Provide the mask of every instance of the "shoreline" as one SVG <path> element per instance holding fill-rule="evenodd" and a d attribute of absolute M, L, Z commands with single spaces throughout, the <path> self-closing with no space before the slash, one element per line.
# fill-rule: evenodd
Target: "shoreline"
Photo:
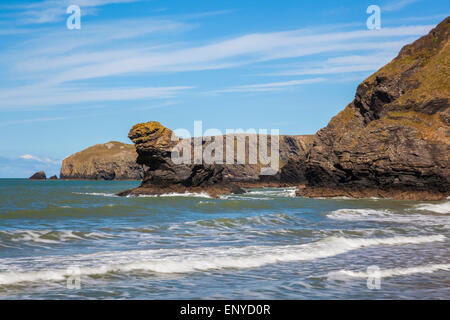
<path fill-rule="evenodd" d="M 158 186 L 144 187 L 140 186 L 117 193 L 118 196 L 129 196 L 152 195 L 156 196 L 171 193 L 186 194 L 190 193 L 197 194 L 206 194 L 213 198 L 219 198 L 220 195 L 239 194 L 246 194 L 244 189 L 263 188 L 296 188 L 295 193 L 295 197 L 301 197 L 317 199 L 330 199 L 342 197 L 359 200 L 376 198 L 380 199 L 421 201 L 437 201 L 448 200 L 450 196 L 450 192 L 445 192 L 425 190 L 399 189 L 392 188 L 388 189 L 374 188 L 359 189 L 344 187 L 334 188 L 312 187 L 290 183 L 268 182 L 241 182 L 243 181 L 200 187 L 188 187 L 177 185 L 162 187 Z"/>
<path fill-rule="evenodd" d="M 235 181 L 229 180 L 217 185 L 197 187 L 186 187 L 181 185 L 161 186 L 140 186 L 122 191 L 116 194 L 119 196 L 160 195 L 173 193 L 188 194 L 186 193 L 207 194 L 213 198 L 217 198 L 221 195 L 238 194 L 242 194 L 246 192 L 242 189 L 265 188 L 296 188 L 295 193 L 296 197 L 301 197 L 317 199 L 330 199 L 343 197 L 353 199 L 369 199 L 373 198 L 382 199 L 400 200 L 423 201 L 440 201 L 450 199 L 450 191 L 444 192 L 436 190 L 421 190 L 406 188 L 360 188 L 340 186 L 332 188 L 330 187 L 314 187 L 303 184 L 295 183 L 288 183 L 276 181 Z M 31 180 L 27 178 L 0 178 L 4 180 L 52 181 L 84 181 L 107 182 L 142 182 L 142 180 L 121 179 L 107 180 L 85 179 L 78 178 L 74 179 L 59 179 Z"/>

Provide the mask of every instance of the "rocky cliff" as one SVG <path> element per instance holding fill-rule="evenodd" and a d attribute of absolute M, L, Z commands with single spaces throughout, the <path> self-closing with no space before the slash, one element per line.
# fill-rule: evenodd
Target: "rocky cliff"
<path fill-rule="evenodd" d="M 98 180 L 141 180 L 144 176 L 144 169 L 142 165 L 136 163 L 137 153 L 133 145 L 112 141 L 111 142 L 96 145 L 74 154 L 63 160 L 60 176 L 61 179 L 75 179 Z"/>
<path fill-rule="evenodd" d="M 61 172 L 61 179 L 105 180 L 142 180 L 144 177 L 144 170 L 142 166 L 136 163 L 137 153 L 134 145 L 125 144 L 117 142 L 108 142 L 110 143 L 96 145 L 79 152 L 69 157 L 63 161 Z M 313 135 L 304 135 L 302 136 L 280 136 L 280 164 L 283 165 L 291 159 L 297 159 L 304 156 L 313 139 Z M 261 182 L 260 172 L 262 168 L 260 164 L 252 165 L 254 164 L 246 164 L 224 165 L 223 175 L 225 181 L 229 181 L 249 184 Z M 290 173 L 286 172 L 282 174 L 289 177 L 286 181 L 304 182 L 302 167 L 294 173 Z M 265 179 L 266 183 L 270 181 L 275 182 L 279 182 L 280 176 L 279 174 L 274 177 L 269 177 Z M 237 135 L 237 139 L 245 139 L 245 137 Z M 249 145 L 247 143 L 247 158 Z"/>
<path fill-rule="evenodd" d="M 450 113 L 449 109 L 450 89 L 450 46 L 449 42 L 450 18 L 447 18 L 427 35 L 404 47 L 395 59 L 363 82 L 357 89 L 355 99 L 324 128 L 317 133 L 312 146 L 303 162 L 294 162 L 285 169 L 292 168 L 296 164 L 304 167 L 307 187 L 299 190 L 299 195 L 334 196 L 344 195 L 355 196 L 377 196 L 407 199 L 438 199 L 448 196 L 450 184 Z"/>
<path fill-rule="evenodd" d="M 270 176 L 261 176 L 264 166 L 258 157 L 255 164 L 250 164 L 249 150 L 259 150 L 259 136 L 239 134 L 204 138 L 183 139 L 180 143 L 173 140 L 174 135 L 172 131 L 157 122 L 149 122 L 136 125 L 130 130 L 129 137 L 135 144 L 138 155 L 137 162 L 148 167 L 141 187 L 123 192 L 119 195 L 158 194 L 173 192 L 206 192 L 214 196 L 226 193 L 240 193 L 244 191 L 236 185 L 244 186 L 280 184 L 280 174 L 276 172 Z M 312 140 L 312 136 L 281 136 L 279 142 L 280 149 L 279 160 L 281 166 L 293 159 L 304 156 Z M 194 160 L 194 147 L 197 142 L 203 153 L 219 139 L 222 139 L 223 146 L 221 150 L 223 151 L 222 161 L 216 161 L 211 165 L 202 158 L 198 164 Z M 187 146 L 190 151 L 190 163 L 173 163 L 172 154 L 175 146 Z M 240 145 L 245 146 L 245 157 L 244 163 L 238 165 L 237 149 Z M 234 148 L 226 149 L 226 137 L 233 139 L 232 144 Z M 270 151 L 271 142 L 269 137 L 267 146 Z M 228 163 L 227 159 L 233 159 L 233 164 Z"/>
<path fill-rule="evenodd" d="M 176 137 L 171 130 L 163 126 L 158 122 L 149 122 L 136 125 L 130 130 L 129 137 L 135 144 L 138 155 L 137 161 L 138 163 L 149 167 L 145 174 L 143 181 L 140 187 L 122 192 L 118 194 L 119 196 L 140 195 L 157 195 L 169 193 L 206 192 L 212 196 L 217 196 L 218 194 L 243 193 L 244 191 L 234 184 L 224 182 L 223 172 L 224 168 L 220 165 L 207 165 L 203 163 L 197 164 L 174 163 L 172 159 L 172 153 L 177 142 L 172 139 Z"/>

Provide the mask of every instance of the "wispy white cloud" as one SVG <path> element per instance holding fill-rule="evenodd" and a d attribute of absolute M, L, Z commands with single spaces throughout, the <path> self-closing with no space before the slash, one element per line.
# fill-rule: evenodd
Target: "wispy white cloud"
<path fill-rule="evenodd" d="M 155 87 L 133 88 L 122 88 L 94 89 L 79 88 L 73 89 L 37 87 L 38 88 L 30 87 L 17 88 L 13 90 L 0 90 L 0 100 L 2 100 L 2 109 L 11 109 L 19 107 L 23 108 L 29 106 L 37 107 L 42 106 L 49 106 L 86 103 L 85 102 L 136 100 L 147 99 L 158 99 L 173 98 L 179 91 L 191 89 L 194 87 L 180 87 Z"/>
<path fill-rule="evenodd" d="M 107 5 L 114 4 L 129 3 L 143 1 L 141 0 L 77 0 L 75 3 L 71 0 L 44 0 L 46 1 L 33 2 L 11 5 L 6 5 L 0 6 L 1 8 L 13 11 L 13 15 L 19 18 L 17 22 L 25 24 L 40 24 L 57 22 L 63 20 L 67 15 L 66 10 L 69 5 L 75 4 L 81 7 L 83 15 L 88 15 L 96 12 L 95 8 Z"/>
<path fill-rule="evenodd" d="M 272 73 L 269 75 L 286 76 L 311 75 L 322 75 L 341 74 L 361 72 L 372 71 L 376 71 L 394 58 L 396 54 L 396 52 L 392 50 L 386 51 L 378 51 L 365 55 L 350 55 L 334 57 L 320 62 L 310 63 L 306 66 L 298 65 L 290 65 L 284 66 L 282 71 Z"/>
<path fill-rule="evenodd" d="M 220 90 L 216 90 L 211 93 L 221 93 L 254 92 L 265 92 L 269 91 L 282 90 L 290 87 L 302 85 L 311 84 L 322 82 L 326 80 L 325 78 L 314 78 L 312 79 L 295 80 L 280 82 L 276 82 L 260 84 L 245 85 L 237 86 L 232 88 Z"/>
<path fill-rule="evenodd" d="M 432 28 L 432 26 L 411 26 L 409 27 L 385 28 L 376 32 L 368 30 L 317 34 L 303 36 L 300 30 L 285 32 L 258 34 L 252 34 L 206 45 L 184 48 L 177 50 L 173 49 L 166 51 L 162 50 L 141 51 L 137 50 L 126 58 L 110 59 L 96 63 L 78 66 L 62 71 L 51 76 L 47 81 L 56 84 L 73 81 L 120 75 L 130 73 L 172 72 L 190 70 L 204 70 L 220 68 L 222 66 L 229 68 L 257 62 L 288 58 L 298 57 L 322 53 L 355 50 L 373 49 L 383 47 L 376 39 L 411 36 L 424 34 Z"/>
<path fill-rule="evenodd" d="M 62 160 L 60 160 L 49 157 L 44 157 L 34 156 L 30 154 L 25 154 L 19 157 L 4 157 L 0 156 L 0 177 L 5 178 L 27 178 L 36 172 L 44 170 L 48 176 L 55 174 L 59 174 Z"/>
<path fill-rule="evenodd" d="M 57 164 L 55 165 L 61 164 L 61 160 L 55 160 L 48 157 L 42 158 L 37 157 L 29 154 L 26 154 L 19 157 L 20 159 L 29 160 L 35 161 L 48 164 Z"/>
<path fill-rule="evenodd" d="M 28 119 L 12 120 L 0 122 L 0 127 L 12 125 L 22 124 L 31 123 L 47 122 L 56 121 L 72 120 L 73 119 L 84 118 L 91 117 L 91 115 L 76 115 L 78 116 L 57 117 L 48 117 L 32 118 Z"/>
<path fill-rule="evenodd" d="M 334 28 L 310 28 L 279 32 L 253 33 L 227 39 L 215 40 L 200 44 L 174 41 L 170 35 L 191 30 L 194 26 L 181 21 L 142 18 L 135 20 L 120 20 L 95 23 L 83 28 L 80 33 L 63 31 L 36 32 L 30 35 L 30 39 L 3 51 L 0 57 L 3 72 L 9 79 L 26 85 L 4 87 L 0 92 L 1 105 L 0 109 L 27 108 L 73 104 L 83 104 L 89 102 L 158 99 L 172 99 L 195 86 L 178 85 L 155 87 L 146 87 L 138 85 L 129 85 L 127 80 L 137 75 L 148 77 L 158 74 L 235 68 L 257 63 L 330 54 L 336 55 L 354 51 L 373 51 L 375 56 L 384 50 L 397 51 L 413 37 L 423 35 L 431 29 L 432 25 L 405 26 L 390 28 L 375 31 L 367 30 L 346 31 Z M 290 75 L 313 75 L 372 70 L 380 65 L 378 60 L 349 64 L 337 61 L 324 61 L 326 68 L 312 64 L 292 69 Z M 277 90 L 276 86 L 266 87 L 230 88 L 224 90 L 257 91 Z M 96 85 L 91 83 L 101 83 L 106 79 L 119 79 L 119 87 L 115 88 Z M 91 5 L 106 3 L 106 1 L 93 1 Z"/>
<path fill-rule="evenodd" d="M 409 5 L 418 2 L 422 0 L 394 0 L 396 1 L 392 1 L 383 6 L 382 5 L 382 10 L 385 11 L 396 11 L 400 10 Z"/>

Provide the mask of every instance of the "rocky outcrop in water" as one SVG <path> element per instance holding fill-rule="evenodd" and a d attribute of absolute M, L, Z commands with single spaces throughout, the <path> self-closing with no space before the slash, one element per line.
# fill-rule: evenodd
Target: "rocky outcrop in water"
<path fill-rule="evenodd" d="M 55 175 L 54 175 L 50 177 L 49 180 L 58 180 L 58 177 Z"/>
<path fill-rule="evenodd" d="M 298 195 L 317 196 L 376 196 L 406 199 L 441 199 L 449 195 L 450 180 L 450 113 L 449 109 L 450 89 L 450 46 L 449 42 L 450 18 L 447 18 L 428 34 L 411 44 L 404 47 L 394 60 L 364 81 L 357 89 L 355 99 L 324 128 L 317 133 L 312 146 L 302 163 L 296 164 L 304 168 L 304 175 L 307 181 L 306 187 L 299 190 Z"/>
<path fill-rule="evenodd" d="M 136 125 L 130 130 L 129 137 L 136 145 L 136 150 L 138 154 L 137 163 L 150 167 L 146 172 L 141 187 L 119 193 L 120 196 L 131 195 L 140 195 L 144 194 L 157 195 L 169 193 L 206 192 L 214 197 L 219 194 L 232 193 L 240 193 L 245 192 L 237 186 L 230 183 L 225 183 L 223 173 L 224 167 L 220 165 L 190 164 L 175 164 L 172 160 L 172 152 L 177 143 L 176 141 L 172 141 L 172 137 L 175 137 L 172 131 L 157 122 L 149 122 Z"/>
<path fill-rule="evenodd" d="M 113 141 L 105 144 L 101 144 L 88 148 L 69 157 L 64 160 L 61 169 L 61 179 L 100 180 L 141 180 L 144 178 L 145 166 L 136 163 L 137 155 L 135 148 L 136 146 Z M 246 164 L 236 164 L 230 165 L 224 164 L 222 174 L 225 181 L 237 182 L 241 184 L 274 184 L 276 185 L 280 183 L 280 175 L 264 177 L 260 176 L 261 170 L 261 164 Z M 292 159 L 298 159 L 304 156 L 313 139 L 313 135 L 304 135 L 302 136 L 280 136 L 280 165 L 282 166 Z M 299 183 L 304 182 L 302 168 L 296 168 L 295 177 L 295 182 Z M 236 135 L 237 140 L 245 139 L 245 136 Z M 247 154 L 249 146 L 247 145 Z M 289 182 L 293 182 L 292 178 Z"/>
<path fill-rule="evenodd" d="M 137 162 L 148 167 L 142 184 L 139 188 L 120 193 L 120 195 L 156 194 L 175 192 L 179 193 L 192 192 L 205 192 L 214 196 L 227 193 L 240 193 L 244 191 L 239 186 L 254 186 L 273 185 L 280 186 L 280 173 L 270 176 L 262 175 L 264 167 L 259 159 L 253 164 L 249 159 L 251 150 L 259 150 L 259 140 L 260 136 L 239 134 L 204 138 L 185 139 L 179 144 L 172 131 L 157 122 L 149 122 L 135 125 L 129 133 L 129 137 L 135 144 L 138 155 Z M 280 152 L 279 157 L 281 166 L 292 159 L 303 156 L 312 140 L 312 136 L 281 136 L 279 140 Z M 193 160 L 195 145 L 199 145 L 202 154 L 218 140 L 222 138 L 223 148 L 223 156 L 221 161 L 217 161 L 212 164 L 207 164 L 202 158 L 198 164 Z M 174 163 L 171 157 L 175 147 L 185 144 L 191 151 L 191 162 L 185 163 Z M 238 164 L 238 154 L 235 149 L 240 145 L 245 147 L 245 163 Z M 232 138 L 234 148 L 226 149 L 226 137 Z M 271 148 L 271 138 L 267 137 L 267 149 Z M 232 164 L 226 159 L 233 159 Z"/>
<path fill-rule="evenodd" d="M 142 165 L 136 163 L 137 154 L 133 145 L 126 144 L 118 142 L 113 141 L 96 145 L 74 154 L 63 160 L 60 176 L 61 179 L 101 180 L 141 180 L 144 176 L 144 169 Z"/>
<path fill-rule="evenodd" d="M 44 171 L 39 171 L 41 172 L 37 172 L 30 177 L 29 180 L 46 180 L 46 175 Z"/>

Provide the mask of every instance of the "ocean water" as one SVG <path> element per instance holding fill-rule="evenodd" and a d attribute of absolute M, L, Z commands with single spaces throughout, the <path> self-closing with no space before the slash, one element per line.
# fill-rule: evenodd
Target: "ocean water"
<path fill-rule="evenodd" d="M 220 199 L 209 198 L 205 195 L 168 195 L 161 197 L 120 198 L 113 195 L 118 191 L 137 186 L 139 182 L 61 181 L 31 181 L 20 179 L 1 179 L 0 184 L 0 299 L 450 299 L 450 201 L 432 202 L 397 201 L 374 199 L 361 200 L 343 199 L 311 199 L 294 197 L 295 189 L 252 189 L 247 195 L 225 196 Z"/>

